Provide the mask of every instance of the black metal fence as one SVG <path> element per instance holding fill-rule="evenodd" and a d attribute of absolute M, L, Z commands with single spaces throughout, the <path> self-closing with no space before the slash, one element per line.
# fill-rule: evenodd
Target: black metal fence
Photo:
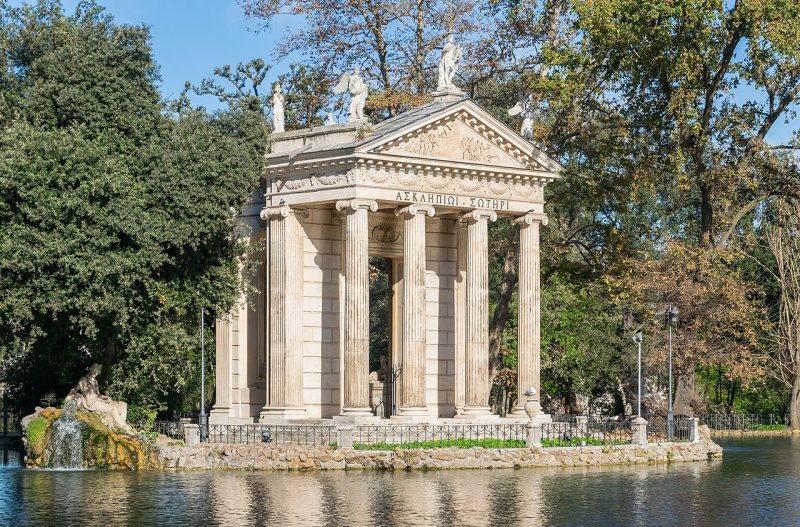
<path fill-rule="evenodd" d="M 182 440 L 185 438 L 184 429 L 184 422 L 178 421 L 155 421 L 153 424 L 153 428 L 155 432 L 162 434 L 172 439 L 178 440 Z"/>
<path fill-rule="evenodd" d="M 353 430 L 353 443 L 355 448 L 426 447 L 447 447 L 451 446 L 466 447 L 478 446 L 492 448 L 525 448 L 527 435 L 526 424 L 514 424 L 473 424 L 455 425 L 445 424 L 441 425 L 433 424 L 361 425 L 355 426 Z"/>
<path fill-rule="evenodd" d="M 787 416 L 776 414 L 759 415 L 755 414 L 699 414 L 700 424 L 704 424 L 713 430 L 740 430 L 744 431 L 765 430 L 779 430 L 785 428 L 788 423 Z"/>
<path fill-rule="evenodd" d="M 0 405 L 0 434 L 4 435 L 15 434 L 19 433 L 21 429 L 20 424 L 20 417 L 17 413 L 6 407 Z"/>
<path fill-rule="evenodd" d="M 584 420 L 568 420 L 563 422 L 543 423 L 542 428 L 542 437 L 541 441 L 543 447 L 603 446 L 630 444 L 633 439 L 632 423 L 626 420 L 606 420 L 596 418 Z"/>
<path fill-rule="evenodd" d="M 207 425 L 207 434 L 200 433 L 210 443 L 231 443 L 248 444 L 255 443 L 331 445 L 336 443 L 338 439 L 335 426 L 321 425 L 282 425 L 247 424 L 243 425 Z"/>

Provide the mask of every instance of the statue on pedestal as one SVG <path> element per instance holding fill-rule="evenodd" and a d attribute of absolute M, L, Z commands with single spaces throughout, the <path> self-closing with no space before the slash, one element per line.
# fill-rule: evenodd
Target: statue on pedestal
<path fill-rule="evenodd" d="M 272 117 L 273 133 L 278 133 L 286 131 L 285 130 L 284 94 L 283 96 L 280 84 L 275 83 L 273 93 L 271 100 L 272 104 Z"/>
<path fill-rule="evenodd" d="M 437 92 L 461 92 L 461 90 L 453 84 L 453 78 L 459 67 L 459 62 L 463 51 L 461 46 L 454 43 L 453 35 L 449 35 L 447 41 L 442 50 L 442 55 L 438 65 L 438 75 Z"/>
<path fill-rule="evenodd" d="M 109 396 L 100 394 L 99 387 L 96 377 L 102 372 L 102 366 L 95 363 L 91 367 L 88 373 L 81 378 L 75 388 L 71 390 L 66 399 L 75 401 L 78 409 L 84 409 L 99 414 L 104 423 L 111 427 L 117 427 L 128 433 L 133 433 L 132 429 L 127 423 L 127 406 L 125 402 L 112 400 Z"/>
<path fill-rule="evenodd" d="M 348 122 L 362 120 L 364 119 L 364 107 L 368 94 L 368 86 L 359 75 L 360 71 L 356 66 L 352 75 L 346 72 L 342 75 L 338 83 L 332 91 L 336 94 L 340 94 L 348 91 L 351 96 L 348 112 Z"/>

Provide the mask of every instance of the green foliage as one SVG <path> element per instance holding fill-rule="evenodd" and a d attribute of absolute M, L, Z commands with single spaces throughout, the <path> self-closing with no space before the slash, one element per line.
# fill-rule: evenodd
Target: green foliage
<path fill-rule="evenodd" d="M 27 409 L 47 390 L 64 394 L 92 362 L 102 363 L 111 395 L 145 407 L 163 401 L 175 410 L 186 406 L 190 385 L 196 385 L 199 367 L 199 306 L 207 305 L 210 321 L 216 311 L 225 312 L 237 296 L 240 285 L 237 260 L 247 248 L 233 237 L 231 217 L 246 202 L 257 183 L 265 134 L 262 115 L 239 105 L 214 115 L 177 105 L 178 113 L 170 113 L 168 105 L 158 99 L 156 65 L 152 58 L 148 28 L 117 24 L 93 2 L 82 2 L 71 17 L 64 14 L 58 2 L 45 1 L 18 9 L 0 6 L 4 30 L 0 39 L 0 56 L 5 58 L 0 93 L 9 108 L 0 139 L 0 284 L 4 293 L 0 299 L 0 344 L 4 374 L 14 405 Z"/>
<path fill-rule="evenodd" d="M 546 401 L 563 411 L 577 412 L 584 409 L 578 407 L 577 395 L 587 397 L 591 406 L 593 399 L 606 393 L 617 393 L 619 380 L 626 378 L 636 372 L 636 357 L 634 348 L 622 336 L 622 316 L 619 308 L 596 289 L 575 283 L 564 283 L 556 275 L 549 282 L 542 295 L 542 394 Z"/>
<path fill-rule="evenodd" d="M 38 452 L 42 452 L 44 445 L 45 434 L 48 423 L 46 418 L 42 417 L 37 417 L 32 419 L 27 428 L 26 433 L 26 439 L 31 449 Z"/>

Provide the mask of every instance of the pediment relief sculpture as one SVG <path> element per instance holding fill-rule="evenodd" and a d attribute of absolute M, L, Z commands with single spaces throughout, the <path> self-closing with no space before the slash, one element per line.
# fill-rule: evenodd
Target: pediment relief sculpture
<path fill-rule="evenodd" d="M 535 160 L 509 145 L 505 144 L 503 138 L 493 132 L 486 138 L 486 127 L 482 126 L 485 130 L 481 131 L 477 130 L 461 116 L 455 116 L 449 120 L 441 122 L 429 128 L 414 130 L 402 137 L 378 148 L 379 153 L 401 155 L 399 156 L 430 158 L 491 165 L 519 169 L 542 169 Z"/>

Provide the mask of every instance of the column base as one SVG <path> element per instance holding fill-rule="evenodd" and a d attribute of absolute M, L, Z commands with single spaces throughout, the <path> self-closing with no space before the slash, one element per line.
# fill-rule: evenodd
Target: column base
<path fill-rule="evenodd" d="M 259 417 L 259 423 L 263 423 L 282 422 L 294 419 L 302 419 L 308 416 L 305 407 L 265 407 L 262 411 Z"/>
<path fill-rule="evenodd" d="M 397 422 L 415 422 L 417 423 L 435 421 L 436 417 L 431 415 L 429 409 L 426 407 L 408 407 L 402 408 L 398 409 L 398 414 L 390 417 L 390 420 Z"/>
<path fill-rule="evenodd" d="M 455 416 L 454 419 L 463 420 L 471 420 L 492 421 L 500 419 L 500 416 L 492 413 L 490 408 L 487 404 L 486 406 L 465 406 L 460 414 Z"/>
<path fill-rule="evenodd" d="M 342 424 L 378 424 L 386 420 L 370 413 L 369 415 L 363 415 L 345 414 L 334 416 L 331 419 L 333 423 L 337 425 Z"/>
<path fill-rule="evenodd" d="M 502 420 L 515 423 L 526 423 L 530 421 L 530 419 L 524 411 L 520 414 L 515 412 L 511 414 L 507 414 Z M 534 424 L 553 423 L 552 418 L 550 414 L 540 413 L 533 417 Z"/>
<path fill-rule="evenodd" d="M 340 417 L 375 417 L 372 411 L 369 407 L 352 407 L 350 408 L 346 407 L 341 409 Z"/>
<path fill-rule="evenodd" d="M 229 407 L 215 407 L 210 411 L 209 416 L 209 424 L 215 425 L 219 424 L 221 425 L 230 424 L 231 419 Z"/>

